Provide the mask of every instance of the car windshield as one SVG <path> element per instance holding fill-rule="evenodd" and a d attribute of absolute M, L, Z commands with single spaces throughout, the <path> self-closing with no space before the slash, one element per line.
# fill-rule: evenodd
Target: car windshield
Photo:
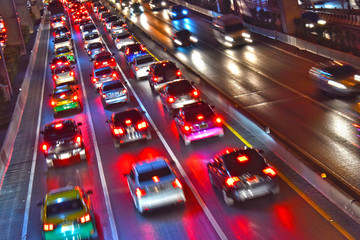
<path fill-rule="evenodd" d="M 47 213 L 47 218 L 50 218 L 55 217 L 59 215 L 64 215 L 69 214 L 73 212 L 83 211 L 84 209 L 84 207 L 81 200 L 79 199 L 73 199 L 71 200 L 63 201 L 58 203 L 50 204 L 47 206 L 46 215 Z"/>
<path fill-rule="evenodd" d="M 52 62 L 53 63 L 61 62 L 65 62 L 68 61 L 66 57 L 65 56 L 61 56 L 61 57 L 54 58 Z"/>
<path fill-rule="evenodd" d="M 67 88 L 63 89 L 56 91 L 55 95 L 54 93 L 54 98 L 65 98 L 63 97 L 64 95 L 67 96 L 72 94 L 72 90 L 70 88 Z"/>
<path fill-rule="evenodd" d="M 56 49 L 56 54 L 58 54 L 70 52 L 70 49 L 67 47 L 61 47 Z"/>
<path fill-rule="evenodd" d="M 105 61 L 111 59 L 112 55 L 109 53 L 107 54 L 101 54 L 100 56 L 98 55 L 96 56 L 96 60 L 97 62 L 101 61 Z"/>
<path fill-rule="evenodd" d="M 233 32 L 245 29 L 244 25 L 241 23 L 236 23 L 238 24 L 228 25 L 224 27 L 225 32 Z"/>
<path fill-rule="evenodd" d="M 115 114 L 114 118 L 114 122 L 116 126 L 123 125 L 124 125 L 126 120 L 130 119 L 133 123 L 136 123 L 142 120 L 142 117 L 140 113 L 136 110 L 131 110 L 123 112 L 122 112 Z"/>
<path fill-rule="evenodd" d="M 353 75 L 357 74 L 358 70 L 353 67 L 349 65 L 344 65 L 342 66 L 337 65 L 329 67 L 325 70 L 328 72 L 336 78 L 339 79 L 353 76 Z"/>
<path fill-rule="evenodd" d="M 159 64 L 155 67 L 154 74 L 158 76 L 164 76 L 166 72 L 167 74 L 173 72 L 174 72 L 174 75 L 178 69 L 177 68 L 175 64 L 171 62 L 166 62 L 168 63 Z"/>
<path fill-rule="evenodd" d="M 119 39 L 125 39 L 130 37 L 131 35 L 128 33 L 124 34 L 122 34 L 117 36 L 116 38 Z"/>
<path fill-rule="evenodd" d="M 65 66 L 67 65 L 60 67 L 56 68 L 54 72 L 55 74 L 59 74 L 65 72 L 67 72 L 71 71 L 71 70 L 70 66 Z"/>
<path fill-rule="evenodd" d="M 198 104 L 194 105 L 184 108 L 185 116 L 185 120 L 188 121 L 197 121 L 197 117 L 200 115 L 201 115 L 206 119 L 214 115 L 213 111 L 212 110 L 208 105 L 204 104 Z"/>
<path fill-rule="evenodd" d="M 91 31 L 96 29 L 96 27 L 95 26 L 91 24 L 92 25 L 86 25 L 83 27 L 83 31 L 86 32 L 91 32 Z"/>
<path fill-rule="evenodd" d="M 64 42 L 69 40 L 66 36 L 62 36 L 64 37 L 55 38 L 54 43 L 56 44 L 57 43 Z"/>
<path fill-rule="evenodd" d="M 192 85 L 190 82 L 186 81 L 178 81 L 176 82 L 170 83 L 168 86 L 168 93 L 173 96 L 175 96 L 192 92 L 194 90 Z"/>
<path fill-rule="evenodd" d="M 112 69 L 110 68 L 106 68 L 98 70 L 95 72 L 95 74 L 96 76 L 107 75 L 112 73 Z"/>
<path fill-rule="evenodd" d="M 140 44 L 131 44 L 133 45 L 128 45 L 127 47 L 130 51 L 130 53 L 138 51 L 143 51 Z"/>
<path fill-rule="evenodd" d="M 47 126 L 46 127 L 44 133 L 44 140 L 47 141 L 52 141 L 66 137 L 72 136 L 76 134 L 77 132 L 77 128 L 73 123 L 72 121 L 65 121 L 55 124 L 51 124 Z"/>
<path fill-rule="evenodd" d="M 89 34 L 85 36 L 85 40 L 92 40 L 100 37 L 99 36 L 96 32 L 95 34 Z"/>
<path fill-rule="evenodd" d="M 62 28 L 57 28 L 57 31 L 60 32 L 68 32 L 69 31 L 67 27 L 60 27 Z"/>
<path fill-rule="evenodd" d="M 112 82 L 108 82 L 108 83 L 103 85 L 102 90 L 104 91 L 108 91 L 116 89 L 122 89 L 124 88 L 122 83 L 119 81 L 110 81 Z"/>
<path fill-rule="evenodd" d="M 165 166 L 164 167 L 156 169 L 152 169 L 151 171 L 143 172 L 140 173 L 138 177 L 138 180 L 141 184 L 141 182 L 152 181 L 152 179 L 155 175 L 156 176 L 159 178 L 167 176 L 172 175 L 171 171 L 170 171 L 169 167 Z"/>
<path fill-rule="evenodd" d="M 139 65 L 149 63 L 154 62 L 154 59 L 150 56 L 146 56 L 148 57 L 141 58 L 136 60 L 137 64 Z"/>
<path fill-rule="evenodd" d="M 229 172 L 231 176 L 240 176 L 247 173 L 254 174 L 262 174 L 262 170 L 266 168 L 267 166 L 264 160 L 261 155 L 260 155 L 254 150 L 246 151 L 240 150 L 242 151 L 235 151 L 225 155 L 222 157 L 225 167 Z M 244 156 L 245 160 L 246 158 L 249 160 L 245 161 L 239 161 L 238 158 Z"/>
<path fill-rule="evenodd" d="M 98 42 L 94 43 L 92 43 L 88 45 L 88 49 L 92 50 L 93 49 L 102 48 L 102 44 Z"/>

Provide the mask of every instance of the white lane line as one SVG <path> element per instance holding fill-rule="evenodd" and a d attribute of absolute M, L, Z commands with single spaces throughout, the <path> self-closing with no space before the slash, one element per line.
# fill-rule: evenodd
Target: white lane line
<path fill-rule="evenodd" d="M 80 73 L 81 84 L 83 91 L 88 120 L 90 125 L 92 138 L 94 145 L 94 146 L 99 173 L 103 191 L 108 217 L 109 219 L 112 236 L 111 240 L 118 240 L 117 228 L 115 223 L 113 211 L 112 211 L 110 198 L 103 169 L 101 156 L 99 150 L 94 128 L 89 105 L 86 91 L 83 78 L 82 73 L 81 67 L 79 61 L 77 61 L 77 65 Z M 78 56 L 77 47 L 76 49 L 76 45 L 74 42 L 74 48 L 76 56 Z M 71 20 L 70 22 L 71 27 L 73 30 Z"/>
<path fill-rule="evenodd" d="M 39 109 L 37 125 L 35 135 L 36 135 L 35 139 L 33 156 L 32 160 L 28 190 L 26 201 L 24 217 L 23 223 L 22 234 L 22 238 L 23 240 L 27 238 L 27 233 L 29 217 L 30 206 L 32 194 L 34 178 L 34 175 L 36 163 L 38 148 L 41 120 L 43 105 L 44 94 L 46 75 L 46 70 L 48 67 L 48 53 L 49 45 L 50 31 L 48 31 L 47 42 L 46 47 L 47 45 L 46 51 L 44 67 L 43 79 L 41 92 Z M 44 12 L 44 19 L 47 15 L 46 12 L 45 14 Z M 47 23 L 49 24 L 45 25 L 50 27 L 50 23 Z M 32 72 L 29 77 L 30 79 L 32 76 Z M 43 32 L 42 30 L 40 34 L 44 33 Z M 40 42 L 40 38 L 39 36 L 39 40 Z M 31 53 L 34 54 L 36 53 Z"/>

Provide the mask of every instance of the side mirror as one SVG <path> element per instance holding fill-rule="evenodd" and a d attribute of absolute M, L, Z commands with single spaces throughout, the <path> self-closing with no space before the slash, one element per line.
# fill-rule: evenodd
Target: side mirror
<path fill-rule="evenodd" d="M 82 123 L 80 122 L 79 121 L 77 125 L 79 126 L 82 126 Z"/>

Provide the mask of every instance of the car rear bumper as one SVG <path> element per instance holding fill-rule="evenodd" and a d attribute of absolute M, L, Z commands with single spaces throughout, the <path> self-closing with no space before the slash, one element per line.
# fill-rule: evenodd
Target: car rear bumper
<path fill-rule="evenodd" d="M 96 237 L 97 233 L 95 226 L 95 224 L 91 221 L 83 224 L 75 224 L 67 226 L 59 226 L 52 231 L 50 231 L 44 232 L 44 237 L 46 240 L 49 239 L 53 240 L 72 239 L 92 239 Z"/>
<path fill-rule="evenodd" d="M 138 207 L 140 212 L 142 212 L 145 210 L 150 210 L 159 208 L 178 203 L 182 203 L 186 202 L 186 199 L 184 193 L 181 189 L 177 189 L 173 191 L 167 191 L 160 193 L 156 194 L 152 194 L 148 196 L 143 197 L 139 199 L 138 200 Z"/>
<path fill-rule="evenodd" d="M 223 129 L 222 127 L 216 127 L 212 128 L 206 129 L 199 131 L 190 133 L 190 134 L 183 136 L 185 137 L 190 141 L 198 140 L 215 136 L 221 136 L 224 134 Z"/>
<path fill-rule="evenodd" d="M 136 131 L 132 133 L 127 133 L 121 136 L 117 136 L 117 140 L 118 140 L 120 144 L 128 143 L 145 139 L 147 139 L 151 138 L 151 135 L 149 130 L 145 131 Z"/>
<path fill-rule="evenodd" d="M 127 102 L 129 100 L 129 96 L 125 95 L 121 96 L 113 98 L 104 99 L 105 104 L 107 105 L 119 103 L 123 102 Z"/>
<path fill-rule="evenodd" d="M 65 151 L 60 153 L 50 153 L 46 156 L 46 160 L 47 166 L 62 166 L 67 165 L 80 159 L 80 155 L 84 155 L 86 154 L 85 150 L 86 152 L 85 148 L 81 147 L 83 148 L 76 148 L 69 151 Z"/>
<path fill-rule="evenodd" d="M 58 85 L 68 83 L 72 83 L 76 81 L 74 77 L 67 77 L 63 78 L 57 78 L 59 79 L 55 80 L 55 84 Z"/>
<path fill-rule="evenodd" d="M 247 200 L 267 195 L 273 193 L 275 193 L 279 191 L 279 187 L 276 181 L 272 181 L 274 182 L 268 182 L 270 183 L 260 185 L 260 186 L 249 189 L 234 190 L 232 193 L 232 198 L 233 196 L 234 200 L 242 202 Z"/>
<path fill-rule="evenodd" d="M 71 109 L 77 108 L 81 105 L 80 104 L 77 100 L 76 102 L 72 102 L 67 104 L 65 104 L 58 106 L 54 107 L 53 109 L 55 113 L 62 111 L 65 111 Z"/>

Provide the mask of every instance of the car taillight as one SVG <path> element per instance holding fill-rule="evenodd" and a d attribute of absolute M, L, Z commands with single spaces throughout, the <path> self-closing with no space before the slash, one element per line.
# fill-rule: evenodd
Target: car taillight
<path fill-rule="evenodd" d="M 73 101 L 77 101 L 78 100 L 78 96 L 76 95 L 75 95 L 72 97 Z"/>
<path fill-rule="evenodd" d="M 226 182 L 227 186 L 232 187 L 234 186 L 236 182 L 240 181 L 241 180 L 237 177 L 230 177 L 226 179 Z"/>
<path fill-rule="evenodd" d="M 140 69 L 137 67 L 135 67 L 135 71 L 138 71 Z"/>
<path fill-rule="evenodd" d="M 202 115 L 198 115 L 197 118 L 199 120 L 203 120 L 204 118 L 204 116 Z"/>
<path fill-rule="evenodd" d="M 123 88 L 122 93 L 126 94 L 124 93 L 127 93 L 127 91 L 128 90 L 124 89 Z"/>
<path fill-rule="evenodd" d="M 138 198 L 140 198 L 146 195 L 146 193 L 144 189 L 136 188 L 136 194 Z"/>
<path fill-rule="evenodd" d="M 74 76 L 74 72 L 72 70 L 70 73 L 71 76 Z"/>
<path fill-rule="evenodd" d="M 113 58 L 112 57 L 110 61 L 113 62 L 116 60 Z"/>
<path fill-rule="evenodd" d="M 116 41 L 119 42 L 121 40 L 117 39 Z"/>
<path fill-rule="evenodd" d="M 126 24 L 123 24 L 122 27 L 126 27 Z"/>
<path fill-rule="evenodd" d="M 215 120 L 215 122 L 219 124 L 222 123 L 222 119 L 220 117 L 216 117 Z"/>
<path fill-rule="evenodd" d="M 101 51 L 105 51 L 105 48 L 101 48 Z"/>
<path fill-rule="evenodd" d="M 95 66 L 98 66 L 100 64 L 97 62 L 95 62 Z"/>
<path fill-rule="evenodd" d="M 105 98 L 108 96 L 106 94 L 102 94 L 102 97 Z"/>
<path fill-rule="evenodd" d="M 113 131 L 115 135 L 120 135 L 124 134 L 124 130 L 121 128 L 114 128 Z"/>
<path fill-rule="evenodd" d="M 53 75 L 53 79 L 55 80 L 59 78 L 58 77 L 57 75 Z"/>
<path fill-rule="evenodd" d="M 153 80 L 155 82 L 159 81 L 158 80 L 158 77 L 154 77 Z"/>
<path fill-rule="evenodd" d="M 69 62 L 65 62 L 64 66 L 65 65 L 69 65 L 70 63 Z"/>
<path fill-rule="evenodd" d="M 132 36 L 129 36 L 129 39 L 132 39 Z"/>
<path fill-rule="evenodd" d="M 178 179 L 175 179 L 172 183 L 173 187 L 176 188 L 182 188 L 182 185 Z"/>
<path fill-rule="evenodd" d="M 98 78 L 94 77 L 92 79 L 93 84 L 94 82 L 95 84 L 98 80 Z"/>
<path fill-rule="evenodd" d="M 80 222 L 83 223 L 88 222 L 92 219 L 91 218 L 89 213 L 81 217 L 80 218 Z"/>
<path fill-rule="evenodd" d="M 146 50 L 144 46 L 142 45 L 140 46 L 142 51 L 145 51 Z"/>
<path fill-rule="evenodd" d="M 51 106 L 55 106 L 56 102 L 53 100 L 50 102 Z"/>
<path fill-rule="evenodd" d="M 243 155 L 239 156 L 238 155 L 237 160 L 242 163 L 244 162 L 247 162 L 248 161 L 248 157 Z"/>
<path fill-rule="evenodd" d="M 185 131 L 190 131 L 191 129 L 192 128 L 188 125 L 185 125 L 184 128 Z"/>
<path fill-rule="evenodd" d="M 144 121 L 143 121 L 137 124 L 138 131 L 139 130 L 141 130 L 147 128 L 148 124 Z"/>
<path fill-rule="evenodd" d="M 195 89 L 192 93 L 194 97 L 198 97 L 199 95 L 198 91 L 196 90 Z"/>
<path fill-rule="evenodd" d="M 268 167 L 264 169 L 263 172 L 267 175 L 271 177 L 277 176 L 276 175 L 276 173 L 274 169 L 270 167 Z"/>
<path fill-rule="evenodd" d="M 85 41 L 85 45 L 87 45 L 87 41 Z"/>
<path fill-rule="evenodd" d="M 159 182 L 160 181 L 158 176 L 153 176 L 152 179 L 155 183 Z"/>
<path fill-rule="evenodd" d="M 181 71 L 179 69 L 176 73 L 177 76 L 181 76 Z"/>
<path fill-rule="evenodd" d="M 51 65 L 51 69 L 55 69 L 55 65 Z"/>
<path fill-rule="evenodd" d="M 113 73 L 112 76 L 113 78 L 117 78 L 117 74 L 115 73 Z"/>
<path fill-rule="evenodd" d="M 88 54 L 91 54 L 91 51 L 89 49 Z"/>
<path fill-rule="evenodd" d="M 130 53 L 130 49 L 126 49 L 126 50 L 125 54 L 128 55 Z"/>
<path fill-rule="evenodd" d="M 50 223 L 44 223 L 43 227 L 44 231 L 50 231 L 54 230 L 54 225 Z"/>
<path fill-rule="evenodd" d="M 170 103 L 173 103 L 175 101 L 173 97 L 168 97 L 167 101 Z"/>
<path fill-rule="evenodd" d="M 76 136 L 75 141 L 79 144 L 81 144 L 82 140 L 81 136 Z"/>
<path fill-rule="evenodd" d="M 41 148 L 43 148 L 41 149 L 45 152 L 48 150 L 49 146 L 47 143 L 43 143 Z"/>

